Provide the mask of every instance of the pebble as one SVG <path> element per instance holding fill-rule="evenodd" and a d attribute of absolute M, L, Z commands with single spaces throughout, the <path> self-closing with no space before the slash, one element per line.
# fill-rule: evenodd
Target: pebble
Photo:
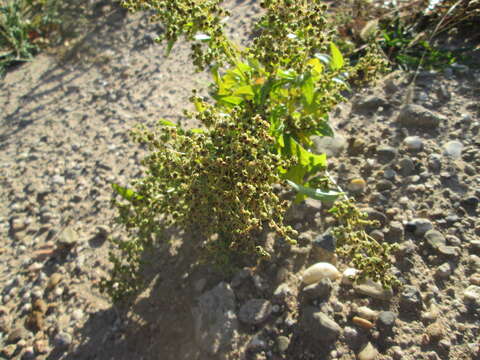
<path fill-rule="evenodd" d="M 302 313 L 302 318 L 301 322 L 304 329 L 310 336 L 312 341 L 318 342 L 322 344 L 330 345 L 337 340 L 340 335 L 342 328 L 332 319 L 325 314 L 314 307 L 309 306 L 304 309 Z"/>
<path fill-rule="evenodd" d="M 408 127 L 416 127 L 428 129 L 434 129 L 438 127 L 443 120 L 443 118 L 435 114 L 429 110 L 419 105 L 413 104 L 408 104 L 402 108 L 396 120 L 401 124 Z"/>
<path fill-rule="evenodd" d="M 382 212 L 372 208 L 366 208 L 363 210 L 367 215 L 369 220 L 379 221 L 381 227 L 385 226 L 387 222 L 387 218 L 385 214 Z"/>
<path fill-rule="evenodd" d="M 73 319 L 74 319 L 78 321 L 82 319 L 84 315 L 83 311 L 80 309 L 75 309 L 72 313 L 72 315 Z"/>
<path fill-rule="evenodd" d="M 325 153 L 329 157 L 338 157 L 346 149 L 347 143 L 346 139 L 336 132 L 333 137 L 325 136 L 317 137 L 316 135 L 313 139 L 314 144 L 316 153 L 321 154 Z"/>
<path fill-rule="evenodd" d="M 59 284 L 62 279 L 62 275 L 58 273 L 53 273 L 50 277 L 48 283 L 47 288 L 51 289 L 55 288 L 57 284 Z"/>
<path fill-rule="evenodd" d="M 437 278 L 444 279 L 448 279 L 452 273 L 452 269 L 450 263 L 446 262 L 445 262 L 436 269 L 435 275 Z"/>
<path fill-rule="evenodd" d="M 402 306 L 403 307 L 407 309 L 405 310 L 413 310 L 415 311 L 421 309 L 422 303 L 421 293 L 420 293 L 419 289 L 414 286 L 408 285 L 404 287 L 400 297 L 400 302 Z"/>
<path fill-rule="evenodd" d="M 358 194 L 364 192 L 366 189 L 366 185 L 367 187 L 366 181 L 360 178 L 354 178 L 356 179 L 352 179 L 347 186 L 347 190 L 355 194 Z"/>
<path fill-rule="evenodd" d="M 391 221 L 393 222 L 390 222 L 388 231 L 386 232 L 385 237 L 386 241 L 390 242 L 391 243 L 398 243 L 403 241 L 404 239 L 404 228 L 401 222 L 395 221 Z"/>
<path fill-rule="evenodd" d="M 327 251 L 332 253 L 335 252 L 336 248 L 336 238 L 332 235 L 330 231 L 328 231 L 316 237 L 313 241 L 314 246 L 317 246 Z"/>
<path fill-rule="evenodd" d="M 375 321 L 378 317 L 378 312 L 369 308 L 370 307 L 362 306 L 356 310 L 356 313 L 362 318 L 364 318 L 371 321 Z"/>
<path fill-rule="evenodd" d="M 11 345 L 4 346 L 1 352 L 7 359 L 12 359 L 14 354 L 17 349 L 17 346 L 14 344 L 9 344 Z"/>
<path fill-rule="evenodd" d="M 370 321 L 360 317 L 355 316 L 355 317 L 352 318 L 352 322 L 356 325 L 365 329 L 370 329 L 374 327 L 374 324 Z"/>
<path fill-rule="evenodd" d="M 378 161 L 383 164 L 389 163 L 390 162 L 396 158 L 398 152 L 396 148 L 389 146 L 384 145 L 377 148 L 377 153 Z"/>
<path fill-rule="evenodd" d="M 437 342 L 445 335 L 445 331 L 444 327 L 441 323 L 437 321 L 429 325 L 426 329 L 426 333 L 428 336 L 430 341 Z"/>
<path fill-rule="evenodd" d="M 355 278 L 359 272 L 357 269 L 352 268 L 348 268 L 344 270 L 342 274 L 342 278 L 341 282 L 344 284 L 348 285 L 352 285 L 355 279 Z"/>
<path fill-rule="evenodd" d="M 397 317 L 396 314 L 390 311 L 383 311 L 379 313 L 377 321 L 380 327 L 388 328 L 388 329 L 392 328 L 395 323 Z"/>
<path fill-rule="evenodd" d="M 404 143 L 408 151 L 420 151 L 423 147 L 423 140 L 418 136 L 409 136 L 404 139 Z"/>
<path fill-rule="evenodd" d="M 457 141 L 453 140 L 455 141 L 450 141 L 448 142 L 443 146 L 444 150 L 444 155 L 450 157 L 454 159 L 460 159 L 461 157 L 462 152 L 463 148 L 463 144 L 461 142 Z"/>
<path fill-rule="evenodd" d="M 480 286 L 480 274 L 478 273 L 471 275 L 469 279 L 470 283 L 474 285 Z"/>
<path fill-rule="evenodd" d="M 61 331 L 55 337 L 54 342 L 55 340 L 55 345 L 60 348 L 65 348 L 70 346 L 72 342 L 72 337 L 69 333 Z"/>
<path fill-rule="evenodd" d="M 427 219 L 423 218 L 416 218 L 411 221 L 411 222 L 407 224 L 407 228 L 409 224 L 413 227 L 413 231 L 415 235 L 415 236 L 420 237 L 424 236 L 426 232 L 432 229 L 433 229 L 433 225 L 431 221 Z"/>
<path fill-rule="evenodd" d="M 307 285 L 319 282 L 320 281 L 325 278 L 327 278 L 331 280 L 335 280 L 341 277 L 340 273 L 335 266 L 329 263 L 324 262 L 320 262 L 311 266 L 304 271 L 302 278 L 303 283 L 307 284 Z"/>
<path fill-rule="evenodd" d="M 373 281 L 369 279 L 362 282 L 354 285 L 354 289 L 356 293 L 363 295 L 369 296 L 377 299 L 386 301 L 390 300 L 393 295 L 392 289 L 385 289 L 381 284 L 377 282 L 373 282 Z"/>
<path fill-rule="evenodd" d="M 426 241 L 433 249 L 437 249 L 441 246 L 445 246 L 446 244 L 446 240 L 444 236 L 438 231 L 431 229 L 426 232 L 424 236 Z"/>
<path fill-rule="evenodd" d="M 405 177 L 414 174 L 414 173 L 416 169 L 415 164 L 412 159 L 408 158 L 409 157 L 405 157 L 400 160 L 398 164 L 400 168 L 400 174 Z"/>
<path fill-rule="evenodd" d="M 257 325 L 265 321 L 270 315 L 272 311 L 272 307 L 270 301 L 263 299 L 251 299 L 241 306 L 238 315 L 239 319 L 243 322 L 247 324 Z"/>
<path fill-rule="evenodd" d="M 359 353 L 357 357 L 358 359 L 359 360 L 376 360 L 379 354 L 378 350 L 369 342 Z"/>
<path fill-rule="evenodd" d="M 20 327 L 14 329 L 8 334 L 7 341 L 9 343 L 16 343 L 22 339 L 23 338 L 27 336 L 27 333 L 25 329 Z"/>
<path fill-rule="evenodd" d="M 311 301 L 318 300 L 323 301 L 329 298 L 330 294 L 332 290 L 332 283 L 330 279 L 324 277 L 320 282 L 306 286 L 302 291 L 302 293 L 306 301 Z"/>
<path fill-rule="evenodd" d="M 477 306 L 480 305 L 480 286 L 474 285 L 469 285 L 464 292 L 464 301 L 467 302 L 472 302 L 476 304 Z"/>
<path fill-rule="evenodd" d="M 278 351 L 282 353 L 285 352 L 288 348 L 290 344 L 290 340 L 288 337 L 284 336 L 278 336 L 276 340 L 277 346 Z"/>
<path fill-rule="evenodd" d="M 34 347 L 35 352 L 41 354 L 45 354 L 49 352 L 50 351 L 48 343 L 48 341 L 44 339 L 37 339 L 39 340 L 35 340 L 33 345 Z"/>

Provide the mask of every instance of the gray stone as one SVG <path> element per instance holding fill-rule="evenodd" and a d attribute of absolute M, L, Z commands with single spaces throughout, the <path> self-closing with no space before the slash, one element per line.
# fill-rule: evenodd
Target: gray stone
<path fill-rule="evenodd" d="M 426 232 L 432 229 L 433 229 L 433 225 L 431 221 L 427 219 L 423 218 L 415 218 L 417 219 L 413 219 L 411 223 L 414 227 L 414 232 L 415 236 L 420 237 L 424 236 Z"/>
<path fill-rule="evenodd" d="M 56 347 L 61 348 L 68 348 L 72 343 L 72 337 L 69 333 L 61 331 L 55 336 L 54 341 Z"/>
<path fill-rule="evenodd" d="M 406 310 L 411 311 L 417 311 L 421 309 L 423 303 L 419 289 L 413 286 L 408 285 L 404 287 L 400 297 L 400 303 L 402 307 Z"/>
<path fill-rule="evenodd" d="M 444 119 L 425 108 L 419 105 L 413 104 L 408 104 L 402 108 L 398 116 L 397 121 L 401 124 L 407 127 L 413 127 L 429 129 L 434 129 L 438 127 Z"/>
<path fill-rule="evenodd" d="M 403 176 L 409 176 L 415 173 L 415 165 L 413 161 L 410 158 L 406 157 L 404 158 L 403 158 L 399 161 L 400 173 Z"/>
<path fill-rule="evenodd" d="M 389 163 L 390 162 L 396 158 L 398 152 L 396 148 L 390 146 L 382 145 L 377 148 L 377 157 L 379 162 L 383 164 Z"/>
<path fill-rule="evenodd" d="M 393 188 L 393 184 L 391 181 L 387 180 L 380 180 L 377 182 L 377 186 L 376 186 L 378 191 L 387 191 L 392 189 Z"/>
<path fill-rule="evenodd" d="M 383 176 L 387 179 L 394 179 L 397 174 L 396 173 L 394 169 L 387 167 L 389 168 L 384 169 L 383 174 Z"/>
<path fill-rule="evenodd" d="M 326 278 L 315 284 L 310 285 L 306 287 L 302 290 L 302 294 L 304 297 L 305 301 L 309 302 L 315 300 L 320 300 L 322 301 L 328 299 L 331 293 L 332 289 L 332 283 L 330 279 Z"/>
<path fill-rule="evenodd" d="M 192 308 L 192 313 L 194 321 L 195 335 L 195 339 L 197 343 L 203 350 L 212 355 L 216 354 L 220 351 L 224 351 L 230 347 L 233 340 L 236 336 L 238 327 L 237 317 L 235 313 L 235 295 L 229 284 L 221 281 L 216 287 L 200 296 L 196 307 Z"/>
<path fill-rule="evenodd" d="M 446 244 L 446 240 L 445 238 L 439 231 L 431 229 L 426 232 L 424 236 L 426 241 L 432 248 L 437 249 L 441 246 L 447 245 Z"/>
<path fill-rule="evenodd" d="M 389 106 L 388 102 L 384 99 L 376 95 L 369 95 L 371 96 L 361 97 L 354 105 L 354 109 L 355 111 L 364 112 L 372 112 L 376 111 L 379 107 L 384 107 Z"/>
<path fill-rule="evenodd" d="M 391 242 L 402 242 L 404 238 L 404 229 L 403 224 L 397 221 L 393 221 L 391 222 L 390 222 L 388 231 L 386 232 L 385 237 L 386 241 Z"/>
<path fill-rule="evenodd" d="M 420 151 L 423 147 L 423 140 L 418 136 L 409 136 L 404 139 L 404 143 L 408 151 Z"/>
<path fill-rule="evenodd" d="M 476 211 L 477 208 L 480 201 L 480 199 L 476 196 L 469 196 L 462 199 L 461 202 L 462 207 L 466 209 L 468 211 Z"/>
<path fill-rule="evenodd" d="M 461 142 L 457 141 L 453 140 L 455 141 L 450 141 L 448 142 L 443 146 L 444 150 L 443 154 L 450 157 L 454 159 L 460 159 L 461 157 L 462 152 L 463 148 L 463 144 Z"/>
<path fill-rule="evenodd" d="M 312 341 L 322 344 L 326 345 L 330 345 L 337 340 L 342 330 L 340 326 L 332 319 L 325 314 L 319 311 L 315 308 L 310 306 L 305 308 L 302 313 L 301 324 L 303 328 L 309 335 Z"/>
<path fill-rule="evenodd" d="M 387 329 L 391 329 L 394 325 L 397 317 L 396 314 L 390 311 L 382 311 L 384 312 L 380 312 L 378 318 L 377 322 L 379 326 Z"/>
<path fill-rule="evenodd" d="M 270 316 L 272 309 L 270 301 L 263 299 L 251 299 L 241 306 L 239 311 L 238 318 L 244 323 L 248 324 L 255 325 L 259 324 L 263 322 Z"/>
<path fill-rule="evenodd" d="M 455 246 L 442 245 L 440 246 L 439 246 L 437 250 L 441 254 L 448 257 L 456 257 L 460 256 L 461 252 L 460 248 L 459 248 Z"/>
<path fill-rule="evenodd" d="M 326 232 L 316 237 L 313 242 L 313 245 L 321 248 L 325 250 L 333 253 L 336 249 L 336 238 L 332 235 L 330 231 L 326 231 Z"/>
<path fill-rule="evenodd" d="M 442 159 L 441 155 L 437 154 L 430 154 L 428 158 L 428 164 L 429 168 L 433 171 L 440 171 L 442 167 Z"/>
<path fill-rule="evenodd" d="M 314 147 L 315 152 L 319 154 L 325 153 L 329 157 L 336 157 L 343 153 L 347 146 L 347 142 L 345 138 L 339 134 L 335 133 L 333 137 L 326 136 L 320 137 L 316 137 L 318 136 L 313 137 Z"/>
<path fill-rule="evenodd" d="M 368 219 L 371 220 L 375 220 L 379 221 L 381 227 L 385 226 L 387 222 L 387 218 L 385 214 L 379 211 L 372 208 L 367 208 L 363 210 L 368 216 Z"/>

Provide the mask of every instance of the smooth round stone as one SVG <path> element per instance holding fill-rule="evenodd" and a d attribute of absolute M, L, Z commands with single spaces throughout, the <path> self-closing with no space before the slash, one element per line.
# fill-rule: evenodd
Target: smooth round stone
<path fill-rule="evenodd" d="M 431 229 L 433 230 L 428 230 L 425 234 L 425 238 L 428 244 L 433 248 L 437 249 L 441 246 L 447 245 L 446 244 L 446 240 L 444 236 L 438 231 Z"/>
<path fill-rule="evenodd" d="M 461 142 L 457 141 L 453 140 L 455 141 L 450 141 L 445 144 L 443 148 L 444 148 L 444 155 L 457 159 L 461 158 L 462 151 L 463 149 L 463 145 Z"/>
<path fill-rule="evenodd" d="M 340 273 L 335 266 L 329 263 L 324 262 L 320 262 L 311 266 L 304 271 L 302 278 L 303 283 L 308 285 L 316 283 L 326 278 L 331 280 L 335 280 L 341 277 Z"/>
<path fill-rule="evenodd" d="M 404 143 L 408 151 L 420 151 L 423 147 L 423 140 L 418 136 L 409 136 L 404 139 Z"/>

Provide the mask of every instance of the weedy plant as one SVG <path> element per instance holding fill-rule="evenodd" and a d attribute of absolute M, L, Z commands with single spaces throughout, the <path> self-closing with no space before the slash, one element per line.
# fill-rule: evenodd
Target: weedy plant
<path fill-rule="evenodd" d="M 28 61 L 37 53 L 44 44 L 50 32 L 58 25 L 59 18 L 58 14 L 59 0 L 2 0 L 0 4 L 0 74 L 4 72 L 5 68 L 16 63 Z"/>
<path fill-rule="evenodd" d="M 145 177 L 133 183 L 130 188 L 113 185 L 122 200 L 115 202 L 119 210 L 119 221 L 126 226 L 132 236 L 128 241 L 116 243 L 119 252 L 111 252 L 111 259 L 114 265 L 110 279 L 103 279 L 102 286 L 114 300 L 136 292 L 141 285 L 138 277 L 143 249 L 160 236 L 166 226 L 173 225 L 186 229 L 197 228 L 202 235 L 201 242 L 208 255 L 218 264 L 227 264 L 238 254 L 270 256 L 258 242 L 256 234 L 268 225 L 286 243 L 294 244 L 295 231 L 284 224 L 283 218 L 289 202 L 282 201 L 274 189 L 275 184 L 297 191 L 296 202 L 309 197 L 334 202 L 341 193 L 333 188 L 325 175 L 326 155 L 311 152 L 312 136 L 331 136 L 333 132 L 328 121 L 328 112 L 343 99 L 342 93 L 349 88 L 347 79 L 363 71 L 373 76 L 379 62 L 374 55 L 351 67 L 331 40 L 332 29 L 325 19 L 325 6 L 322 1 L 265 0 L 261 4 L 266 11 L 257 24 L 258 35 L 250 47 L 240 49 L 225 36 L 223 17 L 229 14 L 220 7 L 220 0 L 193 1 L 189 0 L 127 0 L 122 4 L 132 11 L 149 10 L 154 12 L 153 20 L 161 22 L 165 29 L 159 40 L 167 40 L 167 54 L 181 36 L 192 43 L 192 59 L 198 70 L 208 69 L 212 74 L 211 99 L 203 99 L 195 95 L 190 98 L 197 111 L 185 114 L 203 124 L 203 129 L 186 130 L 163 120 L 155 130 L 140 129 L 134 132 L 134 139 L 149 146 L 151 153 L 144 161 L 147 171 Z M 388 257 L 381 257 L 385 264 L 369 263 L 368 274 L 374 271 L 386 286 L 391 285 L 390 277 L 386 276 L 389 266 Z M 375 250 L 363 252 L 359 256 L 370 256 Z M 346 211 L 342 218 L 355 214 Z M 361 271 L 368 268 L 359 263 Z"/>

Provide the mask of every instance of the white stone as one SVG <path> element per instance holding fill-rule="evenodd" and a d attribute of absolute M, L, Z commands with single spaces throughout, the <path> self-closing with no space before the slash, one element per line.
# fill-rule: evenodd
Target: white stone
<path fill-rule="evenodd" d="M 450 141 L 444 145 L 444 155 L 449 156 L 455 159 L 460 159 L 463 148 L 463 144 L 458 141 Z"/>
<path fill-rule="evenodd" d="M 343 284 L 352 285 L 355 278 L 359 271 L 356 269 L 352 268 L 349 268 L 345 269 L 342 275 L 342 282 Z"/>
<path fill-rule="evenodd" d="M 341 275 L 335 266 L 329 263 L 324 262 L 320 262 L 311 266 L 304 271 L 302 279 L 303 283 L 307 284 L 307 285 L 316 283 L 320 281 L 325 278 L 332 280 L 338 279 Z"/>
<path fill-rule="evenodd" d="M 423 147 L 423 143 L 422 139 L 418 136 L 409 136 L 404 139 L 404 143 L 407 149 L 411 151 L 418 151 L 422 149 Z"/>

